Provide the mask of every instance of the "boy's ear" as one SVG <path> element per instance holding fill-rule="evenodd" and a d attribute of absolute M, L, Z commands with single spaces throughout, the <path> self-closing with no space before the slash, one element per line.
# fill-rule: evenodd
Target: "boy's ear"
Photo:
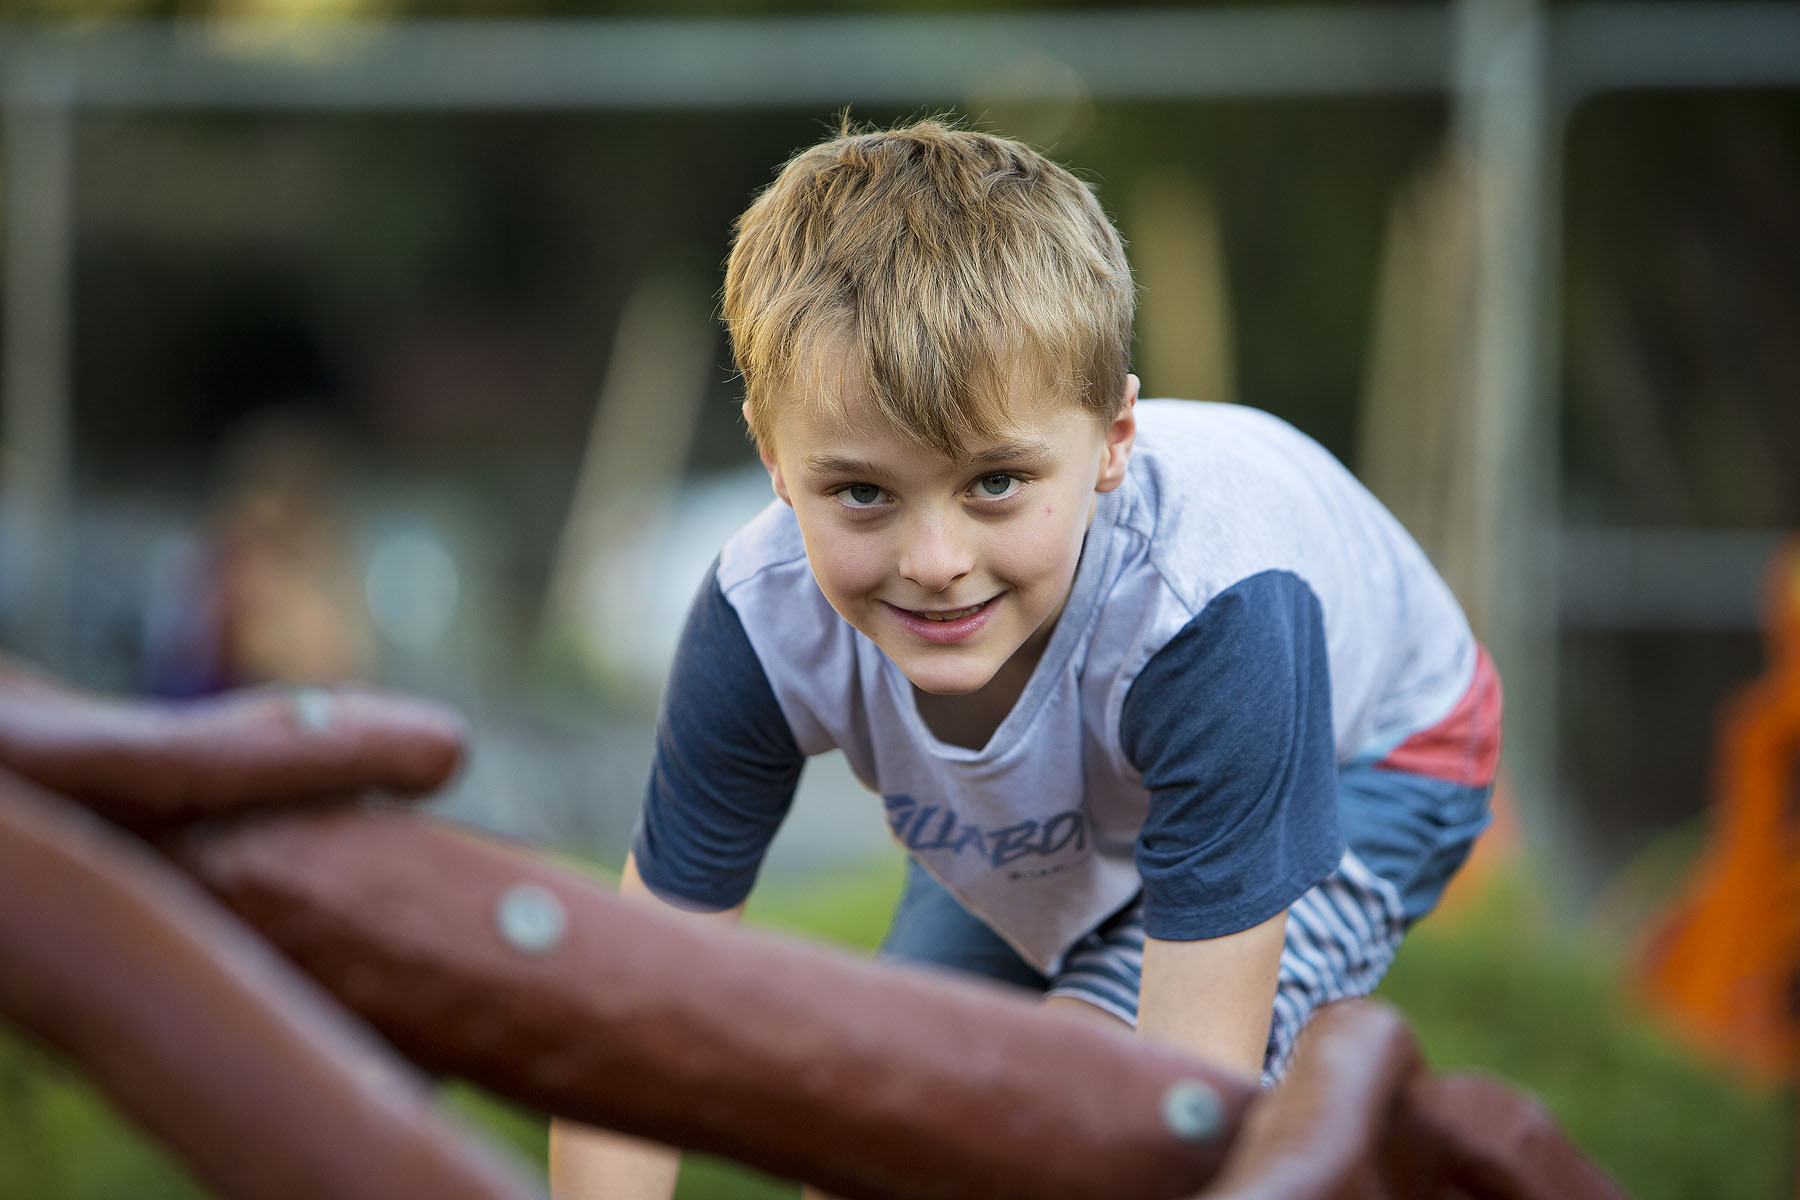
<path fill-rule="evenodd" d="M 771 450 L 759 442 L 758 449 L 761 460 L 770 477 L 773 488 L 779 499 L 791 508 L 792 502 L 780 468 Z"/>
<path fill-rule="evenodd" d="M 791 508 L 792 502 L 779 466 L 769 445 L 763 438 L 757 436 L 755 440 L 760 460 L 770 476 L 773 488 L 777 496 Z M 750 425 L 748 416 L 749 404 L 746 400 L 742 406 L 746 425 Z"/>
<path fill-rule="evenodd" d="M 1099 473 L 1095 488 L 1096 492 L 1106 492 L 1117 488 L 1124 480 L 1136 433 L 1134 405 L 1139 393 L 1140 381 L 1134 374 L 1127 374 L 1122 407 L 1107 425 Z"/>

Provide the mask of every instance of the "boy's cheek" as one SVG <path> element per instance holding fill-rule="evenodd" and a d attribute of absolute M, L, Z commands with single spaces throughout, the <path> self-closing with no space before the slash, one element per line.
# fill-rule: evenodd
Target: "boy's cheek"
<path fill-rule="evenodd" d="M 867 599 L 879 589 L 882 573 L 875 564 L 858 561 L 836 563 L 830 572 L 831 582 L 830 590 L 847 601 L 861 601 Z"/>
<path fill-rule="evenodd" d="M 878 586 L 883 576 L 885 559 L 875 539 L 860 538 L 852 540 L 829 536 L 814 535 L 805 538 L 810 567 L 823 592 L 836 605 L 841 600 L 853 600 Z"/>
<path fill-rule="evenodd" d="M 1055 522 L 1045 522 L 1011 531 L 1009 537 L 996 543 L 994 558 L 996 565 L 1015 576 L 1027 578 L 1062 573 L 1072 569 L 1078 559 L 1084 530 L 1078 527 L 1072 529 Z"/>

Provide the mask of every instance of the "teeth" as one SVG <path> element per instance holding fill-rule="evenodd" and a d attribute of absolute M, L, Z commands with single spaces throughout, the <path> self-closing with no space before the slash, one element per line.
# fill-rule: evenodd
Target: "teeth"
<path fill-rule="evenodd" d="M 963 609 L 940 613 L 918 613 L 918 615 L 928 620 L 943 622 L 957 620 L 972 614 L 982 608 L 984 604 L 976 604 Z"/>

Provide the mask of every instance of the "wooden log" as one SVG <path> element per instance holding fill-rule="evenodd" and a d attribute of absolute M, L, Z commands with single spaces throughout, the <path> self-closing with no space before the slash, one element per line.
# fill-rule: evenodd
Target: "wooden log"
<path fill-rule="evenodd" d="M 1372 1200 L 1453 1197 L 1475 1200 L 1628 1200 L 1620 1186 L 1575 1147 L 1542 1106 L 1504 1083 L 1471 1074 L 1428 1074 L 1412 1031 L 1398 1012 L 1377 1001 L 1357 1000 L 1325 1006 L 1303 1032 L 1287 1077 L 1253 1106 L 1206 1200 Z"/>
<path fill-rule="evenodd" d="M 191 830 L 170 849 L 224 901 L 411 1057 L 548 1113 L 723 1155 L 860 1200 L 981 1197 L 985 1200 L 1167 1200 L 1192 1194 L 1213 1176 L 1256 1086 L 1099 1022 L 1052 1012 L 1003 988 L 877 964 L 788 938 L 678 919 L 532 856 L 400 810 L 288 814 L 229 829 Z"/>
<path fill-rule="evenodd" d="M 1493 1080 L 1424 1075 L 1410 1033 L 1396 1013 L 1363 1001 L 1328 1007 L 1303 1036 L 1287 1080 L 1270 1093 L 1173 1052 L 976 983 L 868 963 L 785 939 L 675 920 L 527 854 L 403 812 L 345 809 L 180 829 L 183 822 L 383 788 L 417 793 L 440 784 L 461 757 L 461 722 L 438 707 L 368 692 L 251 692 L 197 705 L 158 706 L 86 696 L 0 660 L 0 763 L 18 767 L 122 823 L 159 834 L 164 847 L 318 979 L 420 1063 L 463 1075 L 543 1111 L 722 1154 L 853 1197 L 1170 1198 L 1194 1194 L 1268 1200 L 1453 1196 L 1478 1200 L 1622 1200 L 1623 1194 L 1532 1102 Z M 0 1011 L 68 1052 L 120 1103 L 229 1197 L 524 1196 L 523 1184 L 463 1144 L 429 1107 L 421 1081 L 223 911 L 130 838 L 0 768 L 0 885 L 16 903 L 0 913 Z"/>
<path fill-rule="evenodd" d="M 1349 1000 L 1325 1007 L 1303 1031 L 1285 1079 L 1253 1105 L 1218 1177 L 1205 1194 L 1209 1200 L 1384 1200 L 1389 1196 L 1436 1196 L 1435 1182 L 1423 1167 L 1433 1157 L 1423 1149 L 1385 1145 L 1392 1115 L 1402 1089 L 1424 1067 L 1415 1039 L 1400 1015 L 1382 1003 Z"/>
<path fill-rule="evenodd" d="M 399 1196 L 428 1196 L 444 1200 L 523 1200 L 538 1193 L 520 1175 L 480 1150 L 434 1108 L 424 1079 L 189 880 L 138 842 L 70 803 L 0 769 L 0 967 L 0 1013 L 66 1053 L 129 1116 L 184 1158 L 198 1178 L 232 1200 L 387 1200 Z"/>
<path fill-rule="evenodd" d="M 1449 1193 L 1477 1200 L 1629 1200 L 1621 1186 L 1580 1151 L 1543 1107 L 1500 1081 L 1468 1073 L 1416 1076 L 1403 1093 L 1392 1136 L 1428 1150 L 1435 1160 L 1439 1176 L 1456 1190 Z"/>
<path fill-rule="evenodd" d="M 251 689 L 208 700 L 168 703 L 120 700 L 76 691 L 0 656 L 0 763 L 56 792 L 78 800 L 120 824 L 143 831 L 223 813 L 295 803 L 369 788 L 402 795 L 425 793 L 439 787 L 460 764 L 465 737 L 462 719 L 441 705 L 377 692 L 347 688 Z"/>

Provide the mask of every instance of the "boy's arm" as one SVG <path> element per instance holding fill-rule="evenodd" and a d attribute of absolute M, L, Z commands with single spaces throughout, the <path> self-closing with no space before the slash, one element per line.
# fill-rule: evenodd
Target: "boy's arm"
<path fill-rule="evenodd" d="M 1330 691 L 1329 652 L 1320 603 L 1305 581 L 1290 572 L 1271 571 L 1252 576 L 1220 592 L 1150 659 L 1130 688 L 1120 716 L 1120 744 L 1150 793 L 1149 809 L 1135 851 L 1144 887 L 1145 942 L 1138 1028 L 1260 1079 L 1274 1005 L 1288 907 L 1335 868 L 1344 852 L 1337 817 L 1337 764 Z"/>
<path fill-rule="evenodd" d="M 554 1118 L 549 1129 L 549 1181 L 553 1200 L 667 1200 L 673 1194 L 679 1167 L 679 1152 L 660 1145 Z M 620 895 L 637 898 L 694 920 L 735 921 L 741 916 L 743 904 L 715 913 L 696 913 L 671 905 L 657 897 L 643 882 L 633 854 L 627 857 L 620 884 Z"/>
<path fill-rule="evenodd" d="M 1194 941 L 1169 941 L 1145 938 L 1137 1029 L 1142 1035 L 1166 1041 L 1218 1065 L 1260 1080 L 1273 1012 L 1286 925 L 1286 910 L 1261 924 L 1228 936 Z"/>

